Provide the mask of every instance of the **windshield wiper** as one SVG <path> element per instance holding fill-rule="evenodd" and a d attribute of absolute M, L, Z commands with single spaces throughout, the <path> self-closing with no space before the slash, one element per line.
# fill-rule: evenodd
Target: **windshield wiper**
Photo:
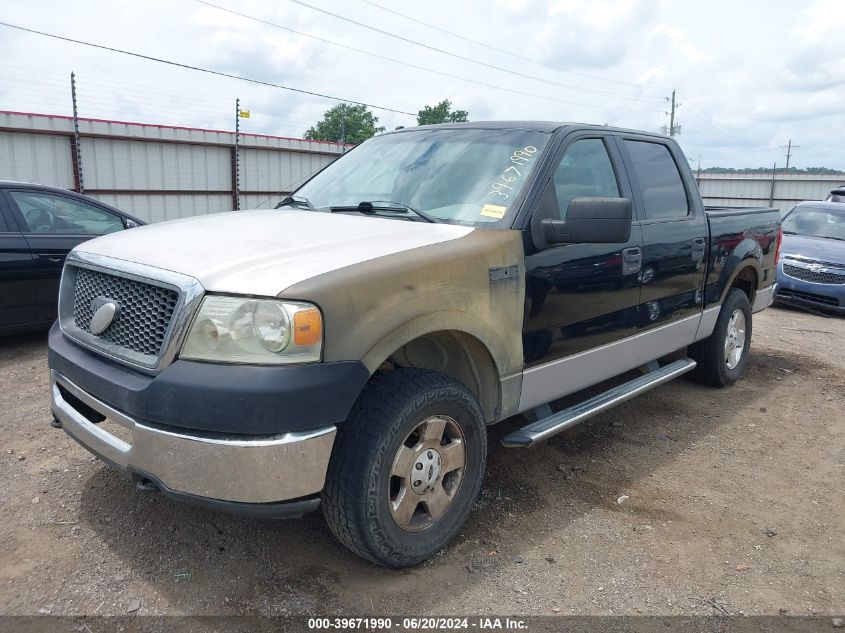
<path fill-rule="evenodd" d="M 330 208 L 332 212 L 356 211 L 365 214 L 373 214 L 378 211 L 389 211 L 401 213 L 406 213 L 409 211 L 415 214 L 423 220 L 430 223 L 436 223 L 439 221 L 429 214 L 414 208 L 404 203 L 392 201 L 362 201 L 356 206 L 334 206 Z"/>
<path fill-rule="evenodd" d="M 273 208 L 277 209 L 288 206 L 299 208 L 305 208 L 314 212 L 316 209 L 306 197 L 298 196 L 288 195 Z"/>

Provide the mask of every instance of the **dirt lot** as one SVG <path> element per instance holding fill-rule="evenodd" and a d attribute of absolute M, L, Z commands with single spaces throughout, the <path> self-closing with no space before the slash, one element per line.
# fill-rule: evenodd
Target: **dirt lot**
<path fill-rule="evenodd" d="M 178 505 L 154 494 L 142 494 L 50 425 L 44 334 L 0 341 L 0 612 L 7 614 L 124 614 L 136 607 L 139 614 L 576 614 L 832 614 L 845 612 L 845 320 L 774 309 L 756 317 L 752 355 L 743 380 L 731 389 L 715 391 L 682 378 L 527 452 L 502 448 L 497 441 L 516 421 L 492 429 L 491 452 L 483 496 L 461 536 L 432 562 L 400 573 L 380 569 L 355 558 L 334 542 L 319 513 L 288 523 L 261 523 Z"/>

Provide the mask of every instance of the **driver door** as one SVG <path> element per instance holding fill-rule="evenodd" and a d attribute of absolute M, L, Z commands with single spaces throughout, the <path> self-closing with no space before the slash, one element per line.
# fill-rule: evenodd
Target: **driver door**
<path fill-rule="evenodd" d="M 625 243 L 585 243 L 552 245 L 526 256 L 526 310 L 523 335 L 524 361 L 527 368 L 549 363 L 620 340 L 635 333 L 640 290 L 639 276 L 642 244 L 639 222 L 633 221 L 629 241 Z M 565 219 L 569 204 L 576 197 L 631 198 L 630 189 L 614 147 L 604 135 L 577 138 L 562 149 L 546 192 L 553 200 L 545 209 L 551 219 Z M 541 219 L 537 211 L 532 220 L 532 226 L 538 226 Z"/>
<path fill-rule="evenodd" d="M 21 188 L 5 190 L 6 199 L 12 215 L 29 247 L 33 258 L 32 281 L 36 302 L 32 317 L 33 322 L 55 320 L 60 277 L 65 258 L 71 249 L 81 243 L 99 235 L 124 229 L 122 219 L 110 211 L 68 195 L 36 189 Z"/>

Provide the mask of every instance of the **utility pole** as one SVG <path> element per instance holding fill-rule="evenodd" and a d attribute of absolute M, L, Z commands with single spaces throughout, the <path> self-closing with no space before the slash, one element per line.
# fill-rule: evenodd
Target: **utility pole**
<path fill-rule="evenodd" d="M 82 165 L 82 161 L 78 120 L 77 97 L 76 92 L 75 73 L 71 72 L 71 92 L 74 130 L 72 159 L 74 163 L 74 172 L 76 183 L 76 188 L 79 193 L 84 193 L 84 187 Z"/>
<path fill-rule="evenodd" d="M 673 89 L 671 97 L 671 107 L 670 116 L 669 135 L 674 136 L 675 125 L 674 123 L 675 119 L 676 101 L 676 91 Z"/>
<path fill-rule="evenodd" d="M 673 137 L 681 133 L 681 126 L 675 123 L 676 110 L 680 107 L 681 104 L 676 102 L 676 90 L 673 89 L 671 96 L 666 98 L 666 101 L 670 103 L 670 111 L 666 113 L 670 118 L 668 127 L 664 125 L 661 131 L 668 136 Z"/>
<path fill-rule="evenodd" d="M 781 146 L 780 145 L 781 149 L 786 149 L 786 155 L 785 153 L 786 160 L 786 164 L 785 168 L 788 170 L 789 169 L 790 161 L 792 153 L 793 148 L 798 148 L 801 146 L 795 145 L 793 146 L 790 138 L 787 146 Z"/>
<path fill-rule="evenodd" d="M 775 194 L 776 172 L 776 164 L 774 162 L 772 170 L 772 176 L 770 189 L 769 206 L 772 207 L 773 205 Z"/>
<path fill-rule="evenodd" d="M 236 98 L 235 119 L 236 119 L 235 132 L 234 165 L 234 190 L 235 198 L 234 202 L 235 210 L 240 210 L 239 168 L 239 122 L 241 114 L 239 104 L 239 98 Z"/>

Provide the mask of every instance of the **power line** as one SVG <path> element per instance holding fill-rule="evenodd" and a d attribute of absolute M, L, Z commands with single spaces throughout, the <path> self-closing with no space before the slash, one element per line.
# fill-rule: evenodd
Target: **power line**
<path fill-rule="evenodd" d="M 408 67 L 472 84 L 534 98 L 542 99 L 565 104 L 591 108 L 638 112 L 656 112 L 656 110 L 641 109 L 589 104 L 539 95 L 476 80 L 422 66 L 362 49 L 307 33 L 232 9 L 203 0 L 195 0 L 195 2 L 268 26 L 306 37 L 331 45 Z M 549 82 L 560 86 L 569 87 L 555 82 Z"/>
<path fill-rule="evenodd" d="M 150 86 L 115 81 L 108 83 L 92 80 L 87 74 L 81 84 L 77 75 L 77 88 L 80 104 L 86 110 L 85 115 L 121 119 L 127 117 L 126 106 L 137 106 L 156 121 L 170 124 L 181 119 L 206 126 L 221 126 L 228 117 L 229 105 L 222 102 L 220 95 L 210 95 L 177 93 Z M 59 84 L 31 75 L 41 73 L 40 69 L 28 68 L 29 78 L 10 76 L 8 71 L 23 67 L 0 68 L 0 82 L 4 81 L 12 87 L 14 96 L 22 96 L 21 105 L 17 107 L 2 106 L 6 109 L 25 110 L 35 107 L 57 115 L 56 106 L 63 104 L 68 84 L 66 79 Z M 313 123 L 313 117 L 286 115 L 277 118 L 294 136 L 302 133 L 297 129 Z M 193 97 L 206 96 L 199 107 Z M 253 109 L 254 113 L 261 116 L 261 110 Z M 214 108 L 214 102 L 220 103 L 220 108 Z M 101 85 L 111 90 L 99 89 Z M 125 88 L 121 86 L 136 86 L 133 88 Z"/>
<path fill-rule="evenodd" d="M 710 114 L 687 97 L 685 101 L 688 108 L 692 108 L 692 110 L 687 110 L 688 113 L 695 113 L 692 111 L 697 111 L 699 116 L 697 117 L 713 129 L 721 132 L 725 135 L 735 139 L 738 144 L 748 146 L 757 145 L 757 143 L 738 133 L 726 129 L 716 124 L 714 118 Z"/>
<path fill-rule="evenodd" d="M 364 3 L 407 20 L 427 27 L 451 36 L 515 58 L 533 63 L 558 71 L 599 81 L 620 85 L 635 87 L 642 89 L 655 90 L 663 88 L 653 86 L 646 86 L 630 82 L 626 82 L 604 78 L 559 67 L 539 60 L 523 56 L 508 50 L 496 47 L 487 42 L 476 40 L 402 13 L 368 0 L 359 0 Z M 659 102 L 660 98 L 648 98 L 652 101 Z"/>
<path fill-rule="evenodd" d="M 699 127 L 694 123 L 696 122 L 700 125 L 700 129 L 706 130 L 705 134 L 712 134 L 725 144 L 740 147 L 745 147 L 752 143 L 745 143 L 736 138 L 732 137 L 729 133 L 711 123 L 702 115 L 698 113 L 693 109 L 687 108 L 687 114 L 694 119 L 693 128 Z M 688 101 L 686 105 L 692 105 Z"/>
<path fill-rule="evenodd" d="M 206 116 L 217 117 L 226 110 L 216 110 L 206 107 L 199 107 L 189 100 L 185 95 L 181 95 L 180 100 L 159 95 L 143 94 L 143 102 L 139 99 L 132 96 L 132 90 L 127 90 L 128 96 L 121 91 L 115 94 L 93 89 L 79 83 L 79 77 L 77 77 L 77 92 L 82 102 L 87 105 L 91 103 L 118 108 L 123 100 L 135 104 L 142 103 L 145 110 L 174 113 L 174 108 L 180 112 L 188 112 Z M 52 102 L 57 98 L 52 93 L 63 93 L 67 88 L 67 81 L 61 87 L 57 86 L 44 85 L 50 90 L 40 90 L 36 87 L 44 83 L 36 78 L 25 82 L 21 79 L 6 76 L 5 81 L 14 87 L 14 92 Z"/>
<path fill-rule="evenodd" d="M 0 25 L 17 30 L 55 39 L 121 54 L 208 74 L 289 91 L 351 104 L 361 105 L 375 109 L 413 116 L 417 114 L 388 107 L 311 91 L 240 76 L 220 71 L 213 70 L 143 54 L 67 37 L 16 25 L 0 21 Z"/>
<path fill-rule="evenodd" d="M 692 128 L 701 130 L 705 139 L 708 135 L 720 142 L 725 146 L 729 146 L 741 148 L 747 148 L 750 144 L 741 142 L 737 139 L 733 138 L 707 122 L 707 121 L 692 110 L 688 109 L 686 114 L 693 118 Z"/>
<path fill-rule="evenodd" d="M 632 99 L 628 97 L 573 87 L 550 80 L 545 79 L 485 62 L 457 53 L 426 44 L 370 25 L 356 20 L 307 3 L 302 0 L 288 0 L 301 6 L 317 11 L 335 18 L 404 42 L 484 67 L 517 76 L 574 90 L 578 90 L 606 96 L 613 96 L 625 99 Z M 203 4 L 211 4 L 203 0 L 195 0 Z"/>

